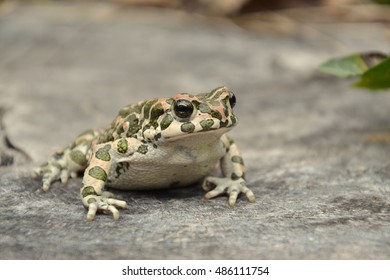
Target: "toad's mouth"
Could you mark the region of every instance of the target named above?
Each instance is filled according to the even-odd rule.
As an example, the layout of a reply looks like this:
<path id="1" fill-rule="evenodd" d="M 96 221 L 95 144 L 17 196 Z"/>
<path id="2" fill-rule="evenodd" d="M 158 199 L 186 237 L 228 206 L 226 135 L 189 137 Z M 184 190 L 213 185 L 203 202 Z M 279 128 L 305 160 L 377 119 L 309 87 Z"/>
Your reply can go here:
<path id="1" fill-rule="evenodd" d="M 234 127 L 232 126 L 228 127 L 218 128 L 207 130 L 208 131 L 203 130 L 190 133 L 184 133 L 172 136 L 164 136 L 160 139 L 158 139 L 162 142 L 172 143 L 173 142 L 186 142 L 184 141 L 190 142 L 195 144 L 196 143 L 202 144 L 215 141 L 219 138 L 224 134 L 231 130 Z"/>

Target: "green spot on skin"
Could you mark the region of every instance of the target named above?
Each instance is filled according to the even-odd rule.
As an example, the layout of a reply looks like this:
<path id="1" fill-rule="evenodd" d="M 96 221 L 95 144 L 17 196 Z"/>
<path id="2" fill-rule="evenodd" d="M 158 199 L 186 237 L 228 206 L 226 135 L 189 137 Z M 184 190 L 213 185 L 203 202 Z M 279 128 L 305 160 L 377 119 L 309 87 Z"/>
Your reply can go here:
<path id="1" fill-rule="evenodd" d="M 145 154 L 148 152 L 148 146 L 146 145 L 140 145 L 137 150 L 138 153 Z"/>
<path id="2" fill-rule="evenodd" d="M 96 191 L 95 190 L 92 186 L 87 186 L 84 188 L 83 189 L 81 193 L 81 195 L 83 198 L 89 195 L 97 195 Z"/>
<path id="3" fill-rule="evenodd" d="M 173 121 L 173 117 L 170 115 L 166 115 L 162 120 L 160 125 L 161 129 L 161 130 L 165 130 L 172 122 Z"/>
<path id="4" fill-rule="evenodd" d="M 183 132 L 190 133 L 194 131 L 195 130 L 195 126 L 194 124 L 190 122 L 185 122 L 187 123 L 183 123 L 181 126 L 181 131 Z"/>
<path id="5" fill-rule="evenodd" d="M 82 152 L 77 150 L 73 150 L 70 154 L 70 158 L 76 163 L 81 166 L 83 166 L 87 165 L 87 161 L 86 157 Z"/>
<path id="6" fill-rule="evenodd" d="M 119 153 L 125 153 L 127 152 L 128 146 L 127 140 L 123 139 L 122 139 L 118 141 L 117 145 L 117 149 Z"/>
<path id="7" fill-rule="evenodd" d="M 96 154 L 95 152 L 95 157 L 103 161 L 110 161 L 111 159 L 111 155 L 110 157 L 109 151 L 111 147 L 109 144 L 108 144 L 103 147 L 97 150 Z"/>
<path id="8" fill-rule="evenodd" d="M 235 173 L 232 173 L 231 178 L 233 180 L 237 180 L 241 178 L 243 176 L 239 176 Z"/>
<path id="9" fill-rule="evenodd" d="M 214 109 L 211 113 L 211 116 L 214 118 L 221 120 L 222 118 L 222 117 L 219 111 L 215 110 Z"/>
<path id="10" fill-rule="evenodd" d="M 93 198 L 89 198 L 87 201 L 88 204 L 95 203 L 96 201 L 97 200 Z"/>
<path id="11" fill-rule="evenodd" d="M 105 182 L 107 179 L 107 173 L 101 167 L 97 166 L 91 168 L 88 173 L 90 176 L 94 178 Z"/>
<path id="12" fill-rule="evenodd" d="M 164 112 L 164 110 L 161 103 L 159 103 L 153 107 L 151 111 L 151 120 L 157 120 L 159 116 L 161 116 Z"/>
<path id="13" fill-rule="evenodd" d="M 155 128 L 157 128 L 159 124 L 158 123 L 157 121 L 159 117 L 163 114 L 164 114 L 164 110 L 161 103 L 159 103 L 152 107 L 150 115 L 150 120 L 149 124 Z"/>
<path id="14" fill-rule="evenodd" d="M 240 163 L 238 164 L 244 165 L 243 158 L 240 156 L 232 156 L 231 161 L 235 163 Z"/>
<path id="15" fill-rule="evenodd" d="M 140 130 L 141 127 L 139 123 L 139 120 L 135 114 L 132 114 L 127 117 L 126 122 L 130 123 L 129 124 L 129 128 L 128 131 L 127 136 L 130 136 L 136 133 Z"/>
<path id="16" fill-rule="evenodd" d="M 211 109 L 210 108 L 207 104 L 203 103 L 200 103 L 198 107 L 199 111 L 203 113 L 206 113 L 210 114 L 211 113 Z"/>
<path id="17" fill-rule="evenodd" d="M 200 121 L 200 125 L 202 126 L 203 130 L 207 130 L 211 129 L 212 125 L 213 127 L 214 121 L 211 119 L 208 119 Z"/>

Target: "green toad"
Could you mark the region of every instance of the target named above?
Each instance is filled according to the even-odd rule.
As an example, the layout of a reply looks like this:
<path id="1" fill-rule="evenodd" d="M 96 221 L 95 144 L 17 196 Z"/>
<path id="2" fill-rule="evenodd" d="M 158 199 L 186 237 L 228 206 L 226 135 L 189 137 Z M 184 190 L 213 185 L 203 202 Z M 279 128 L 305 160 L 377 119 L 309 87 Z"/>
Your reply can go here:
<path id="1" fill-rule="evenodd" d="M 226 134 L 238 121 L 232 110 L 236 101 L 234 94 L 225 87 L 219 87 L 208 93 L 196 95 L 182 93 L 170 98 L 153 99 L 126 106 L 120 110 L 118 115 L 109 128 L 100 130 L 89 130 L 79 135 L 71 145 L 56 153 L 34 173 L 43 177 L 43 190 L 48 191 L 52 183 L 56 180 L 66 183 L 69 177 L 76 177 L 78 172 L 85 171 L 80 192 L 82 202 L 88 210 L 87 221 L 93 220 L 97 212 L 111 213 L 116 221 L 120 217 L 117 207 L 128 208 L 125 201 L 115 199 L 112 193 L 105 191 L 105 185 L 118 189 L 139 190 L 175 187 L 190 185 L 203 179 L 203 189 L 207 192 L 204 198 L 209 199 L 224 193 L 229 194 L 228 204 L 234 206 L 239 193 L 244 193 L 251 203 L 255 201 L 255 196 L 247 186 L 244 176 L 244 164 L 237 145 Z M 224 178 L 207 176 L 215 167 L 219 160 Z"/>

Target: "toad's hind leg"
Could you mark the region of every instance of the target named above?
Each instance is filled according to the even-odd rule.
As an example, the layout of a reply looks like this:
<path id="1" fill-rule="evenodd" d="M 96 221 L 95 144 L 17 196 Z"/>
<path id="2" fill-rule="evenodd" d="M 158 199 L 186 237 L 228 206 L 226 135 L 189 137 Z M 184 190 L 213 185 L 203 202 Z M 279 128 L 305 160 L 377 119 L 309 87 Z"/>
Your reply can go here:
<path id="1" fill-rule="evenodd" d="M 76 178 L 78 172 L 85 170 L 88 165 L 89 159 L 91 155 L 91 151 L 92 143 L 102 134 L 103 130 L 88 130 L 78 136 L 72 144 L 55 153 L 43 164 L 32 173 L 33 177 L 42 176 L 43 191 L 48 191 L 53 182 L 59 180 L 64 184 L 66 184 L 69 177 Z"/>

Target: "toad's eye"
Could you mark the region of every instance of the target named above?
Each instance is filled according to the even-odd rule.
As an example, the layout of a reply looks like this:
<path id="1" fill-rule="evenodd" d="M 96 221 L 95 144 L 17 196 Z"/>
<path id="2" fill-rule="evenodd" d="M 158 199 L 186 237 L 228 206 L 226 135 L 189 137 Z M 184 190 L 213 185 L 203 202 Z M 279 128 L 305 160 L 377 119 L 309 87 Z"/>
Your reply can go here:
<path id="1" fill-rule="evenodd" d="M 194 110 L 194 108 L 193 104 L 189 100 L 183 99 L 179 99 L 175 100 L 173 105 L 173 109 L 175 116 L 179 118 L 179 119 L 188 120 L 191 116 Z"/>
<path id="2" fill-rule="evenodd" d="M 236 103 L 236 98 L 233 92 L 231 91 L 227 92 L 229 93 L 229 102 L 232 109 L 235 105 Z"/>

